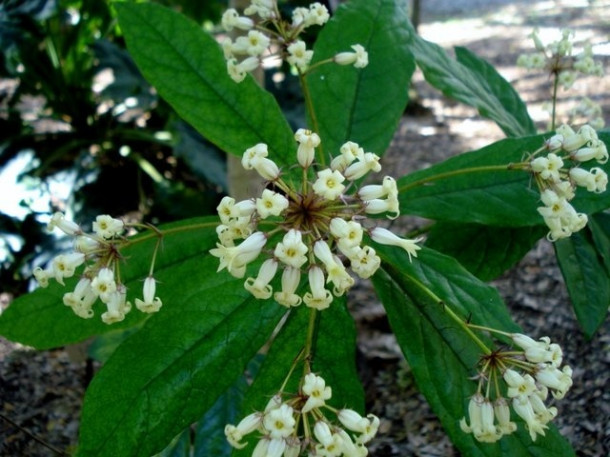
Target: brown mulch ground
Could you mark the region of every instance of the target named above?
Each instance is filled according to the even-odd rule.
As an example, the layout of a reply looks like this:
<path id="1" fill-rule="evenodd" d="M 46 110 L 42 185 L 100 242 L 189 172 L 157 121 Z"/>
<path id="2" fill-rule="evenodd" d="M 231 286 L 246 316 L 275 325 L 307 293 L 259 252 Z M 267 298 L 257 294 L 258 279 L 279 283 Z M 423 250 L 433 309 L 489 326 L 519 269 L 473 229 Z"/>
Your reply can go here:
<path id="1" fill-rule="evenodd" d="M 579 456 L 604 457 L 610 454 L 610 322 L 606 322 L 592 341 L 586 341 L 580 332 L 549 243 L 542 241 L 519 264 L 495 282 L 518 323 L 534 337 L 547 335 L 562 345 L 567 362 L 574 368 L 574 385 L 567 398 L 558 404 L 560 413 L 555 422 L 562 433 L 571 441 Z M 37 352 L 0 340 L 0 413 L 12 422 L 0 418 L 0 457 L 45 457 L 57 455 L 30 436 L 35 435 L 60 450 L 68 450 L 76 442 L 79 414 L 86 378 L 86 368 L 84 362 L 74 362 L 63 349 Z M 543 75 L 530 77 L 514 66 L 517 54 L 532 47 L 527 37 L 534 25 L 544 28 L 571 26 L 577 28 L 577 37 L 592 38 L 608 64 L 608 25 L 610 21 L 610 0 L 589 2 L 561 1 L 518 2 L 486 11 L 484 15 L 476 16 L 465 7 L 461 12 L 462 19 L 435 23 L 436 12 L 424 10 L 422 35 L 447 47 L 458 45 L 466 46 L 495 63 L 530 104 L 530 111 L 542 127 L 546 121 L 541 106 L 548 97 L 548 79 Z M 380 433 L 371 448 L 374 457 L 413 456 L 429 457 L 458 455 L 417 389 L 409 370 L 391 333 L 382 308 L 371 289 L 365 283 L 354 291 L 354 302 L 367 304 L 355 307 L 354 312 L 362 331 L 359 347 L 362 354 L 363 374 L 371 411 L 383 418 Z M 475 111 L 441 97 L 418 76 L 415 85 L 420 101 L 428 111 L 424 115 L 404 117 L 391 149 L 384 160 L 386 168 L 396 170 L 396 175 L 433 164 L 451 155 L 480 147 L 502 137 L 500 130 L 491 123 L 478 117 Z M 579 96 L 585 93 L 593 96 L 605 106 L 605 112 L 610 114 L 610 84 L 607 77 L 602 82 L 582 79 L 571 92 L 561 93 L 563 110 L 573 106 Z"/>

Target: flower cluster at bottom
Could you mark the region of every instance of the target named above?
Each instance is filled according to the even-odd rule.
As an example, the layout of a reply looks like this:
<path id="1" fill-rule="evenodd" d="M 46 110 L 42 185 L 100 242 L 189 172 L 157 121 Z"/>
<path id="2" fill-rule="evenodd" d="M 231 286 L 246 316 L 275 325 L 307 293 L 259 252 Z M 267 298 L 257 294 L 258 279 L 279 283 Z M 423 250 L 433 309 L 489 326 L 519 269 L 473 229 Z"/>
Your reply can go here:
<path id="1" fill-rule="evenodd" d="M 324 457 L 363 457 L 369 455 L 365 445 L 376 435 L 380 421 L 376 416 L 370 414 L 364 417 L 352 409 L 337 409 L 325 404 L 332 397 L 332 391 L 323 378 L 313 373 L 308 373 L 303 379 L 298 393 L 285 400 L 281 392 L 273 396 L 263 411 L 257 411 L 247 416 L 236 425 L 228 424 L 225 428 L 225 434 L 229 443 L 234 447 L 240 449 L 248 444 L 242 441 L 246 435 L 257 431 L 260 435 L 251 457 L 297 457 L 307 452 L 309 456 Z M 330 420 L 326 414 L 328 410 L 337 420 Z"/>
<path id="2" fill-rule="evenodd" d="M 460 422 L 461 429 L 466 433 L 472 433 L 477 440 L 483 442 L 495 442 L 504 435 L 508 435 L 517 430 L 517 424 L 510 420 L 510 406 L 519 417 L 523 420 L 532 440 L 536 440 L 537 435 L 544 435 L 549 423 L 557 414 L 557 407 L 546 407 L 545 402 L 550 392 L 555 399 L 562 399 L 572 385 L 572 369 L 567 365 L 560 369 L 563 358 L 562 350 L 559 345 L 550 342 L 548 336 L 536 341 L 522 333 L 507 334 L 521 351 L 496 351 L 483 357 L 481 361 L 482 367 L 479 377 L 479 385 L 477 391 L 470 400 L 468 408 L 469 422 L 464 417 Z M 506 385 L 505 395 L 501 386 Z M 490 399 L 493 393 L 496 399 Z"/>

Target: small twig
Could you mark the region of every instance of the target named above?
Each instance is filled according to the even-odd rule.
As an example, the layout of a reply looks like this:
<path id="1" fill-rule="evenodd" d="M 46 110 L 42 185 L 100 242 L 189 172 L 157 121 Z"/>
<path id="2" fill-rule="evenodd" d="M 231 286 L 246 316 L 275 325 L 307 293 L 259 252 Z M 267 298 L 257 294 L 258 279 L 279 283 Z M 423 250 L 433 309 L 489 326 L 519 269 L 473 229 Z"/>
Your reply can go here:
<path id="1" fill-rule="evenodd" d="M 59 456 L 69 457 L 69 455 L 63 451 L 58 449 L 45 441 L 26 429 L 15 422 L 0 412 L 0 419 L 3 419 L 14 427 L 21 431 L 34 440 L 45 447 L 49 449 Z"/>

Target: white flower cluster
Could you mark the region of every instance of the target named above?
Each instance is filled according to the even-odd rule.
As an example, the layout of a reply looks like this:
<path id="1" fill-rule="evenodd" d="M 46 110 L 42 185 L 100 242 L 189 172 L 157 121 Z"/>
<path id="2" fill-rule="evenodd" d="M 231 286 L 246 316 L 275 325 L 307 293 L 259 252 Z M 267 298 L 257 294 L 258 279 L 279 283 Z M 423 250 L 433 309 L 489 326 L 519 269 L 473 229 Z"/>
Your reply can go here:
<path id="1" fill-rule="evenodd" d="M 376 435 L 380 421 L 376 416 L 370 414 L 364 417 L 352 409 L 337 410 L 325 404 L 331 397 L 331 389 L 322 377 L 309 372 L 304 378 L 298 394 L 284 401 L 281 393 L 276 394 L 268 403 L 264 411 L 257 411 L 245 417 L 236 425 L 227 424 L 225 428 L 225 434 L 229 443 L 238 450 L 243 448 L 248 444 L 242 441 L 247 434 L 259 432 L 258 442 L 251 457 L 297 457 L 306 451 L 310 456 L 325 457 L 363 457 L 369 455 L 365 445 Z M 329 420 L 324 410 L 331 411 L 339 423 Z"/>
<path id="2" fill-rule="evenodd" d="M 585 214 L 577 212 L 569 202 L 575 195 L 576 187 L 584 187 L 590 192 L 600 193 L 606 190 L 608 179 L 607 175 L 601 167 L 593 167 L 587 170 L 578 165 L 593 160 L 600 164 L 608 162 L 608 152 L 606 146 L 598 137 L 594 129 L 588 125 L 584 125 L 576 132 L 570 127 L 562 124 L 545 144 L 541 151 L 549 152 L 546 156 L 532 157 L 529 163 L 530 170 L 534 173 L 535 180 L 541 192 L 541 199 L 544 206 L 537 208 L 550 230 L 546 237 L 551 241 L 567 237 L 583 228 L 588 220 Z M 570 168 L 565 167 L 566 161 L 570 163 Z"/>
<path id="3" fill-rule="evenodd" d="M 602 77 L 604 73 L 602 63 L 594 61 L 592 47 L 589 43 L 585 44 L 582 52 L 573 58 L 573 45 L 572 41 L 574 34 L 572 30 L 563 29 L 561 39 L 557 40 L 545 45 L 541 41 L 537 30 L 534 30 L 531 35 L 537 52 L 532 54 L 526 54 L 520 55 L 517 61 L 517 65 L 530 69 L 545 69 L 557 75 L 559 83 L 564 89 L 569 89 L 574 83 L 578 74 L 590 75 Z"/>
<path id="4" fill-rule="evenodd" d="M 240 30 L 248 33 L 238 37 L 234 40 L 226 36 L 221 43 L 227 65 L 228 73 L 234 81 L 239 82 L 243 81 L 247 74 L 260 66 L 263 58 L 278 55 L 303 73 L 307 71 L 313 56 L 313 51 L 307 49 L 305 42 L 299 39 L 299 35 L 307 28 L 314 25 L 322 26 L 327 22 L 330 16 L 326 7 L 320 3 L 312 3 L 309 8 L 298 7 L 293 10 L 291 21 L 286 21 L 281 18 L 276 0 L 252 0 L 251 5 L 244 10 L 245 16 L 240 16 L 237 10 L 230 8 L 223 14 L 221 24 L 226 31 Z M 353 65 L 357 68 L 364 68 L 368 63 L 368 55 L 361 45 L 352 45 L 353 52 L 340 52 L 331 60 L 340 65 Z M 261 19 L 257 24 L 250 16 L 256 15 Z"/>
<path id="5" fill-rule="evenodd" d="M 122 235 L 126 225 L 121 220 L 105 215 L 98 215 L 92 225 L 93 233 L 85 233 L 78 224 L 65 218 L 63 214 L 58 212 L 53 215 L 47 227 L 50 232 L 57 228 L 66 234 L 74 237 L 74 252 L 56 256 L 45 270 L 38 266 L 33 273 L 40 286 L 47 287 L 51 277 L 64 286 L 64 278 L 73 277 L 79 267 L 85 265 L 80 279 L 72 292 L 65 293 L 63 297 L 64 304 L 72 309 L 75 314 L 82 318 L 90 318 L 94 316 L 93 306 L 98 298 L 106 305 L 106 310 L 101 316 L 102 321 L 108 324 L 122 321 L 133 305 L 127 300 L 127 289 L 118 276 L 117 262 L 121 260 L 119 248 L 125 241 Z M 137 298 L 134 303 L 140 311 L 149 313 L 158 311 L 162 304 L 160 299 L 155 296 L 156 283 L 151 274 L 144 282 L 143 291 L 143 300 Z"/>
<path id="6" fill-rule="evenodd" d="M 353 196 L 345 193 L 348 186 L 356 186 L 355 180 L 363 177 L 370 171 L 379 172 L 381 168 L 378 155 L 363 150 L 357 143 L 347 142 L 341 148 L 341 154 L 333 159 L 329 168 L 319 169 L 314 161 L 315 149 L 321 142 L 318 134 L 300 128 L 294 136 L 298 144 L 297 159 L 302 171 L 303 181 L 292 187 L 282 180 L 280 169 L 268 156 L 267 145 L 259 144 L 245 151 L 242 161 L 244 168 L 256 170 L 263 178 L 274 184 L 276 190 L 265 189 L 259 198 L 236 202 L 232 197 L 224 197 L 217 209 L 221 222 L 217 229 L 219 244 L 209 252 L 220 259 L 219 271 L 225 268 L 236 278 L 244 277 L 247 265 L 258 257 L 272 233 L 283 232 L 282 238 L 269 253 L 271 258 L 263 262 L 257 276 L 246 278 L 245 288 L 259 299 L 274 298 L 278 303 L 287 307 L 297 306 L 304 302 L 306 306 L 320 310 L 329 308 L 334 296 L 341 296 L 354 284 L 354 280 L 347 271 L 342 257 L 350 262 L 352 271 L 362 278 L 367 278 L 374 274 L 380 265 L 380 259 L 373 248 L 361 244 L 366 231 L 374 242 L 401 247 L 411 256 L 417 256 L 418 240 L 404 239 L 381 227 L 366 230 L 359 221 L 363 219 L 363 214 L 388 214 L 389 219 L 399 216 L 398 193 L 395 180 L 387 175 L 381 185 L 363 185 Z M 308 274 L 309 290 L 302 296 L 297 295 L 303 270 Z M 271 282 L 282 266 L 281 289 L 273 294 Z M 261 221 L 273 230 L 268 233 L 257 230 Z M 332 293 L 325 286 L 332 284 Z M 236 246 L 235 240 L 245 240 Z"/>
<path id="7" fill-rule="evenodd" d="M 548 407 L 544 404 L 550 392 L 555 399 L 562 399 L 572 385 L 572 369 L 567 365 L 560 369 L 563 355 L 559 345 L 551 343 L 549 337 L 543 337 L 538 342 L 523 334 L 512 334 L 511 337 L 514 344 L 523 350 L 516 354 L 521 357 L 516 359 L 515 352 L 505 353 L 497 353 L 484 361 L 486 369 L 499 369 L 506 384 L 506 399 L 503 392 L 497 391 L 495 401 L 489 398 L 489 388 L 484 388 L 484 380 L 494 380 L 494 388 L 499 388 L 495 379 L 500 377 L 493 373 L 481 373 L 479 388 L 469 402 L 468 411 L 469 423 L 464 417 L 460 422 L 460 427 L 466 433 L 472 433 L 476 440 L 483 442 L 495 442 L 505 435 L 513 433 L 517 428 L 516 423 L 510 420 L 510 406 L 519 417 L 523 420 L 532 440 L 536 441 L 537 435 L 544 435 L 550 421 L 558 414 L 555 406 Z M 480 393 L 486 389 L 486 397 Z"/>

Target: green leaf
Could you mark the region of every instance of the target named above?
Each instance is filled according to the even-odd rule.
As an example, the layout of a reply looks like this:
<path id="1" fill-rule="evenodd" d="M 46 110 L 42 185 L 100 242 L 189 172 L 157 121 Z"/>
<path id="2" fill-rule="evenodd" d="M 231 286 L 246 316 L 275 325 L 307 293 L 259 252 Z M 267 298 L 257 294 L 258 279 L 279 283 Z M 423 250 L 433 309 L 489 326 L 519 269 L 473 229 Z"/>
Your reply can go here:
<path id="1" fill-rule="evenodd" d="M 487 111 L 488 108 L 486 103 L 475 104 L 474 106 L 479 108 L 479 113 L 483 116 L 491 119 L 500 118 L 504 116 L 511 118 L 511 125 L 504 127 L 500 124 L 499 125 L 508 136 L 516 136 L 533 135 L 537 133 L 537 129 L 528 113 L 526 105 L 510 83 L 504 79 L 490 63 L 479 57 L 471 51 L 463 47 L 454 47 L 457 62 L 470 70 L 471 74 L 476 78 L 478 83 L 486 90 L 486 94 L 495 97 L 502 107 L 505 113 L 492 113 Z"/>
<path id="2" fill-rule="evenodd" d="M 356 330 L 353 320 L 347 311 L 344 298 L 335 298 L 330 308 L 317 314 L 317 329 L 313 348 L 312 370 L 325 379 L 327 385 L 331 387 L 333 396 L 327 403 L 338 408 L 347 407 L 363 412 L 364 406 L 364 393 L 356 371 L 355 359 Z M 260 371 L 246 395 L 242 412 L 243 416 L 257 410 L 262 410 L 273 395 L 277 393 L 289 372 L 295 359 L 304 347 L 311 310 L 303 305 L 290 311 L 288 319 L 274 340 Z M 299 363 L 285 389 L 286 392 L 296 392 L 299 380 L 303 374 L 303 364 Z M 257 441 L 250 439 L 247 448 L 234 451 L 233 456 L 250 456 Z"/>
<path id="3" fill-rule="evenodd" d="M 516 433 L 502 438 L 499 442 L 492 444 L 478 442 L 469 434 L 462 433 L 458 421 L 466 415 L 468 399 L 476 391 L 476 381 L 472 380 L 481 353 L 478 347 L 455 321 L 449 317 L 448 306 L 465 320 L 471 317 L 472 322 L 511 332 L 520 330 L 512 321 L 496 290 L 483 283 L 470 274 L 453 259 L 426 248 L 422 249 L 411 264 L 404 252 L 381 247 L 378 251 L 384 262 L 383 266 L 373 278 L 376 290 L 385 307 L 394 333 L 412 369 L 418 386 L 441 421 L 452 441 L 459 449 L 462 454 L 471 457 L 520 457 L 575 456 L 569 444 L 552 425 L 544 437 L 538 437 L 537 442 L 532 442 L 522 423 Z M 483 342 L 488 340 L 481 335 Z"/>
<path id="4" fill-rule="evenodd" d="M 426 239 L 426 246 L 442 253 L 453 257 L 472 274 L 483 281 L 489 281 L 496 278 L 517 263 L 549 229 L 539 226 L 516 228 L 493 227 L 477 224 L 464 224 L 452 222 L 438 222 L 433 226 Z"/>
<path id="5" fill-rule="evenodd" d="M 508 164 L 521 162 L 530 153 L 541 147 L 544 141 L 543 135 L 518 139 L 505 139 L 478 150 L 465 153 L 428 168 L 408 175 L 398 180 L 399 196 L 401 213 L 415 215 L 437 220 L 513 227 L 539 225 L 542 220 L 536 209 L 539 204 L 539 192 L 531 181 L 530 173 L 520 170 L 506 170 Z"/>
<path id="6" fill-rule="evenodd" d="M 596 213 L 589 218 L 588 226 L 591 232 L 595 246 L 605 268 L 608 275 L 610 275 L 610 213 Z"/>
<path id="7" fill-rule="evenodd" d="M 41 288 L 15 299 L 4 313 L 0 317 L 0 335 L 8 339 L 40 349 L 52 348 L 85 340 L 93 336 L 134 326 L 146 319 L 147 315 L 134 309 L 126 317 L 124 321 L 111 325 L 104 324 L 99 317 L 105 306 L 98 301 L 93 308 L 96 314 L 92 319 L 83 319 L 75 315 L 62 301 L 63 294 L 74 289 L 77 279 L 66 280 L 66 288 L 53 282 L 45 289 Z M 191 258 L 199 258 L 215 245 L 217 238 L 215 228 L 218 222 L 216 217 L 187 220 L 158 227 L 169 234 L 164 236 L 162 247 L 158 254 L 155 269 L 155 277 L 158 281 L 157 292 L 165 304 L 167 296 L 173 292 L 165 281 L 172 273 L 174 266 Z M 132 238 L 129 246 L 120 251 L 126 261 L 121 266 L 121 276 L 128 289 L 128 299 L 132 300 L 142 295 L 142 281 L 148 274 L 157 238 L 149 232 Z M 165 305 L 159 313 L 165 313 Z"/>
<path id="8" fill-rule="evenodd" d="M 119 15 L 119 22 L 127 43 L 127 47 L 142 73 L 179 115 L 209 140 L 228 153 L 241 156 L 246 149 L 258 143 L 267 143 L 271 158 L 280 165 L 292 164 L 296 147 L 293 134 L 274 98 L 264 90 L 249 76 L 241 83 L 235 83 L 228 75 L 222 51 L 216 41 L 195 23 L 178 13 L 154 3 L 114 3 Z"/>
<path id="9" fill-rule="evenodd" d="M 258 355 L 248 364 L 246 375 L 241 376 L 227 391 L 218 398 L 216 402 L 196 424 L 195 433 L 196 431 L 193 453 L 192 457 L 227 457 L 231 456 L 232 448 L 227 441 L 224 432 L 225 424 L 237 424 L 242 418 L 238 416 L 242 408 L 245 393 L 249 386 L 248 379 L 255 376 L 259 370 L 262 356 Z"/>
<path id="10" fill-rule="evenodd" d="M 217 260 L 211 256 L 197 256 L 175 265 L 165 280 L 166 288 L 173 291 L 164 304 L 165 311 L 153 315 L 140 331 L 128 338 L 116 351 L 96 376 L 88 389 L 83 408 L 78 456 L 97 457 L 107 456 L 146 457 L 163 449 L 175 435 L 201 417 L 243 372 L 247 364 L 267 339 L 285 311 L 272 302 L 253 298 L 243 287 L 243 280 L 233 278 L 224 272 L 216 274 Z"/>
<path id="11" fill-rule="evenodd" d="M 542 224 L 542 219 L 537 210 L 540 205 L 540 193 L 532 179 L 530 173 L 522 170 L 509 169 L 508 164 L 517 164 L 526 160 L 527 156 L 541 147 L 550 134 L 546 134 L 516 139 L 504 139 L 478 150 L 465 153 L 423 170 L 415 172 L 399 179 L 397 183 L 398 187 L 401 213 L 415 215 L 437 220 L 509 227 L 535 226 Z M 610 187 L 604 193 L 596 194 L 579 189 L 576 198 L 570 202 L 577 210 L 589 214 L 595 213 L 610 207 Z M 600 133 L 600 137 L 606 144 L 610 144 L 610 134 Z M 610 174 L 610 162 L 600 166 Z"/>
<path id="12" fill-rule="evenodd" d="M 560 239 L 554 243 L 557 259 L 571 299 L 577 319 L 586 336 L 591 338 L 607 316 L 610 303 L 610 277 L 590 232 L 591 229 L 587 227 L 579 232 L 573 234 L 568 238 Z M 600 226 L 593 222 L 598 240 L 607 234 L 603 235 Z"/>
<path id="13" fill-rule="evenodd" d="M 350 45 L 361 44 L 369 53 L 369 65 L 362 69 L 328 63 L 312 71 L 307 77 L 315 113 L 312 128 L 317 127 L 325 153 L 320 156 L 337 155 L 342 144 L 349 140 L 359 143 L 362 147 L 381 155 L 388 147 L 408 100 L 408 87 L 415 68 L 413 57 L 407 46 L 412 37 L 404 4 L 393 0 L 352 0 L 341 5 L 321 31 L 314 47 L 314 63 L 322 60 L 331 58 L 339 52 L 352 51 Z"/>
<path id="14" fill-rule="evenodd" d="M 495 121 L 507 136 L 514 137 L 536 134 L 536 130 L 524 104 L 509 83 L 489 64 L 464 48 L 455 48 L 458 61 L 451 59 L 440 46 L 425 40 L 417 36 L 411 43 L 411 50 L 415 56 L 416 63 L 421 69 L 427 82 L 443 92 L 447 96 L 458 100 L 470 106 L 476 107 L 481 115 Z"/>

